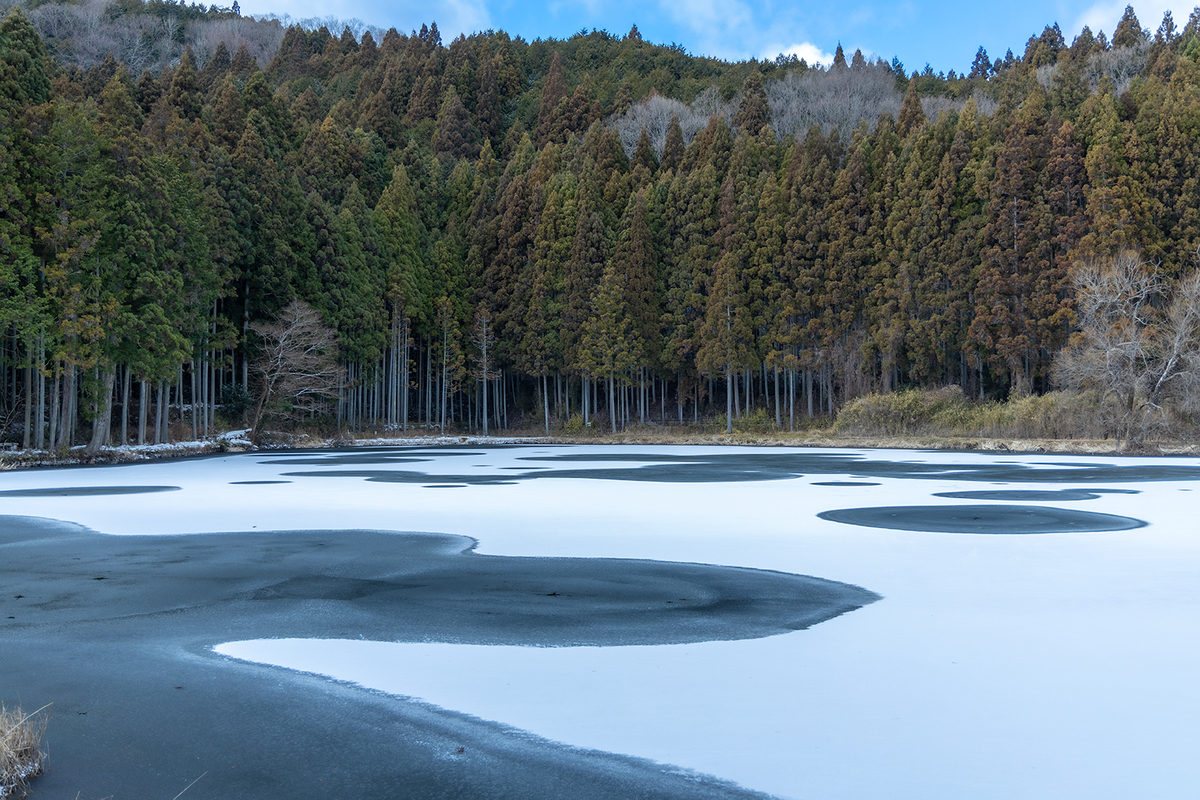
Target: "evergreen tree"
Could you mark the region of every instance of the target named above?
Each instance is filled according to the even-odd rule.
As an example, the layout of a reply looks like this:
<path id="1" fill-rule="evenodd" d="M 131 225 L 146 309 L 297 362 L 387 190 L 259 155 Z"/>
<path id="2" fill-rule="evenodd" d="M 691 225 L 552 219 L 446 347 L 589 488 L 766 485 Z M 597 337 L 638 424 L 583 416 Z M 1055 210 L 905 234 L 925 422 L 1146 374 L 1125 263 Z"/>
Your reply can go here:
<path id="1" fill-rule="evenodd" d="M 661 165 L 664 170 L 673 170 L 678 168 L 684 155 L 684 144 L 681 126 L 677 115 L 673 113 L 668 127 L 661 160 Z"/>
<path id="2" fill-rule="evenodd" d="M 732 121 L 732 126 L 740 132 L 744 132 L 753 136 L 758 134 L 759 130 L 770 122 L 770 113 L 761 74 L 756 69 L 747 78 L 742 89 L 742 98 L 737 112 Z"/>

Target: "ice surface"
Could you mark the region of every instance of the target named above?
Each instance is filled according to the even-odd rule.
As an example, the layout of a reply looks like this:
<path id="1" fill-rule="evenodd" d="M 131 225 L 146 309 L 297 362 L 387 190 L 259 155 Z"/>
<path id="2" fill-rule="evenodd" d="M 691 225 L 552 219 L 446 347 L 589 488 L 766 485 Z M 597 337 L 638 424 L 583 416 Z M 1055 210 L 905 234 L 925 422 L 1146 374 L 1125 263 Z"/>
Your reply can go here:
<path id="1" fill-rule="evenodd" d="M 353 477 L 298 477 L 291 472 L 346 468 L 335 453 L 287 455 L 264 453 L 92 469 L 11 472 L 0 475 L 0 490 L 114 486 L 180 486 L 180 491 L 126 496 L 0 497 L 0 513 L 53 517 L 114 534 L 357 528 L 434 531 L 475 536 L 479 552 L 506 555 L 646 558 L 765 568 L 848 582 L 883 595 L 883 600 L 802 632 L 756 640 L 651 647 L 531 648 L 319 640 L 272 640 L 224 644 L 220 653 L 324 674 L 510 725 L 570 744 L 641 756 L 730 779 L 787 798 L 1191 798 L 1200 782 L 1200 693 L 1194 685 L 1200 666 L 1200 540 L 1195 523 L 1194 479 L 1130 483 L 1020 482 L 1021 490 L 1136 488 L 1139 494 L 1103 493 L 1071 507 L 1146 520 L 1148 527 L 1128 531 L 987 537 L 852 527 L 816 518 L 821 511 L 862 506 L 962 504 L 939 493 L 979 490 L 981 482 L 937 475 L 919 479 L 881 476 L 864 469 L 749 482 L 650 482 L 547 477 L 520 479 L 521 468 L 605 470 L 672 463 L 668 457 L 821 452 L 947 468 L 991 464 L 1087 472 L 1087 465 L 1200 467 L 1198 459 L 1020 457 L 959 453 L 660 447 L 472 448 L 366 452 L 383 457 L 370 470 L 419 471 L 433 484 L 446 475 L 497 476 L 512 484 L 468 485 L 451 492 Z M 230 485 L 277 479 L 287 484 Z M 560 454 L 587 459 L 558 464 Z M 814 484 L 857 480 L 851 487 Z"/>

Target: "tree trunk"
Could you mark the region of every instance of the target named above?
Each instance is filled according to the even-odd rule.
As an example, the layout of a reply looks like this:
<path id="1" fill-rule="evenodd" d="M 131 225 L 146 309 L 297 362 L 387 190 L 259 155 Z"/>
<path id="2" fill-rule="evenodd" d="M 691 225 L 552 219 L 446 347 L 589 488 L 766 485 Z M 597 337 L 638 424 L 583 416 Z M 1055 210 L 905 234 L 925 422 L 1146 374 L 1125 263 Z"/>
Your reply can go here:
<path id="1" fill-rule="evenodd" d="M 122 393 L 120 437 L 122 446 L 128 444 L 128 425 L 130 394 L 131 394 L 132 373 L 129 367 L 125 366 L 123 370 L 124 376 Z"/>
<path id="2" fill-rule="evenodd" d="M 108 443 L 111 426 L 112 400 L 115 377 L 115 368 L 110 368 L 103 373 L 100 395 L 97 405 L 97 414 L 93 422 L 93 427 L 91 439 L 85 451 L 87 455 L 94 455 L 99 452 L 100 448 Z"/>
<path id="3" fill-rule="evenodd" d="M 732 434 L 733 428 L 732 424 L 734 409 L 734 382 L 733 371 L 731 367 L 726 367 L 727 393 L 727 434 Z"/>
<path id="4" fill-rule="evenodd" d="M 776 364 L 774 368 L 774 395 L 775 415 L 776 427 L 781 429 L 782 425 L 780 402 L 780 394 L 779 379 L 780 377 L 779 368 Z"/>
<path id="5" fill-rule="evenodd" d="M 149 397 L 149 387 L 145 380 L 139 381 L 139 404 L 138 427 L 138 444 L 143 446 L 146 442 L 147 412 Z"/>
<path id="6" fill-rule="evenodd" d="M 198 405 L 197 398 L 198 394 L 197 375 L 197 366 L 196 362 L 193 358 L 190 362 L 190 388 L 192 400 L 191 406 L 192 432 L 192 438 L 195 439 L 199 437 L 198 413 Z"/>
<path id="7" fill-rule="evenodd" d="M 26 450 L 30 449 L 32 442 L 31 438 L 32 428 L 33 402 L 33 384 L 34 368 L 31 366 L 26 369 L 25 394 L 25 409 L 23 430 L 22 447 Z"/>

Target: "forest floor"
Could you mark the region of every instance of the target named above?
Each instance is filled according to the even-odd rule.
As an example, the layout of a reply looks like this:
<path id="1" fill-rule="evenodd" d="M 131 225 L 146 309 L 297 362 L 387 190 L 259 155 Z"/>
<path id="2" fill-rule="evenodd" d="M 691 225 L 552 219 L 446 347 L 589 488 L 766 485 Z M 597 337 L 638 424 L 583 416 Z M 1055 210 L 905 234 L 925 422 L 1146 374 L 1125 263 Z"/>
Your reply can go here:
<path id="1" fill-rule="evenodd" d="M 1028 453 L 1058 453 L 1066 455 L 1200 455 L 1199 443 L 1179 440 L 1146 442 L 1137 447 L 1119 446 L 1114 439 L 1062 439 L 910 435 L 876 436 L 846 436 L 828 427 L 791 432 L 774 431 L 726 432 L 700 427 L 666 428 L 642 426 L 615 433 L 593 430 L 581 435 L 557 431 L 548 436 L 538 429 L 510 430 L 494 435 L 455 433 L 443 434 L 420 428 L 401 434 L 368 432 L 331 438 L 309 434 L 278 434 L 269 444 L 257 446 L 245 438 L 246 430 L 233 430 L 202 439 L 189 439 L 160 444 L 130 445 L 103 448 L 98 454 L 87 456 L 81 446 L 64 453 L 36 450 L 13 450 L 0 452 L 0 471 L 25 468 L 93 465 L 191 457 L 256 450 L 294 450 L 392 446 L 494 446 L 530 444 L 738 446 L 932 450 Z"/>

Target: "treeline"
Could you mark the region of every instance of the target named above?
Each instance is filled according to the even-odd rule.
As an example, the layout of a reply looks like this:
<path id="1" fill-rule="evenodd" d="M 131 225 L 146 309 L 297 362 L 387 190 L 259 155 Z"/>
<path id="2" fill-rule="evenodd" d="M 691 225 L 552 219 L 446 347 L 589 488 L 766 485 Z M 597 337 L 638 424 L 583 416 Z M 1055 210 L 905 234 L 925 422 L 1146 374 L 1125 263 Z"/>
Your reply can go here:
<path id="1" fill-rule="evenodd" d="M 1056 25 L 1029 40 L 1023 56 L 991 59 L 981 50 L 968 74 L 915 73 L 841 52 L 828 70 L 791 59 L 731 64 L 600 31 L 533 43 L 492 31 L 442 44 L 435 25 L 409 35 L 289 27 L 265 69 L 247 47 L 216 46 L 206 61 L 185 48 L 177 64 L 134 76 L 113 56 L 87 69 L 53 61 L 28 18 L 15 11 L 0 26 L 0 327 L 4 329 L 0 390 L 10 438 L 38 447 L 166 437 L 171 407 L 198 435 L 212 428 L 220 400 L 227 412 L 245 408 L 257 343 L 250 325 L 275 318 L 294 298 L 310 303 L 336 332 L 345 376 L 331 419 L 353 427 L 425 425 L 476 428 L 528 426 L 601 416 L 604 425 L 762 414 L 787 427 L 872 390 L 957 384 L 974 397 L 1045 391 L 1051 357 L 1068 341 L 1075 318 L 1068 271 L 1077 262 L 1134 247 L 1171 277 L 1197 266 L 1200 218 L 1200 12 L 1179 31 L 1168 15 L 1152 34 L 1128 11 L 1110 40 L 1085 30 L 1068 46 Z"/>

